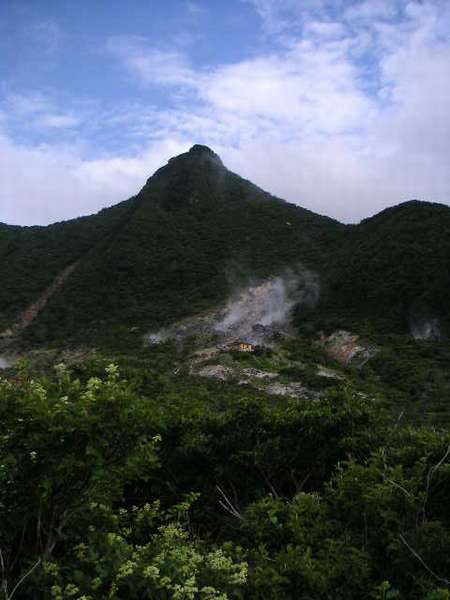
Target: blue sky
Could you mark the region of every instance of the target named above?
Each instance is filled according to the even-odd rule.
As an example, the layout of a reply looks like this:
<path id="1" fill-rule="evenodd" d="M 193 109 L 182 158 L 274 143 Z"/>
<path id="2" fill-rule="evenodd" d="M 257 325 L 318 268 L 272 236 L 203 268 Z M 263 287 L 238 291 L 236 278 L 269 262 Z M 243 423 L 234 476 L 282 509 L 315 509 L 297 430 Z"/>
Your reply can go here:
<path id="1" fill-rule="evenodd" d="M 194 143 L 206 143 L 219 153 L 228 167 L 282 198 L 350 223 L 411 197 L 450 204 L 450 3 L 446 0 L 206 0 L 176 1 L 0 0 L 0 222 L 40 225 L 93 212 L 133 195 L 159 166 Z"/>

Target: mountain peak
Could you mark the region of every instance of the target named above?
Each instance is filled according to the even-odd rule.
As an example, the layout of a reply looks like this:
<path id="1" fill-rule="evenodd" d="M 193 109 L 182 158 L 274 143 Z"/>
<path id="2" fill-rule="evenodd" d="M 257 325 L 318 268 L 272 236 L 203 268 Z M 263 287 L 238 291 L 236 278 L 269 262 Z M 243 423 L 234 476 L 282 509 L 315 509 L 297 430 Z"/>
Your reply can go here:
<path id="1" fill-rule="evenodd" d="M 193 157 L 200 158 L 203 160 L 211 161 L 223 167 L 223 164 L 218 154 L 217 154 L 211 149 L 207 145 L 195 144 L 189 150 L 188 154 Z"/>
<path id="2" fill-rule="evenodd" d="M 190 148 L 189 153 L 194 154 L 208 154 L 217 156 L 208 146 L 199 144 L 195 144 Z"/>
<path id="3" fill-rule="evenodd" d="M 219 156 L 211 149 L 207 145 L 196 144 L 191 147 L 189 151 L 174 157 L 169 160 L 169 164 L 174 162 L 178 163 L 180 159 L 184 162 L 186 160 L 190 162 L 193 161 L 202 163 L 206 162 L 210 162 L 214 163 L 219 166 L 223 167 L 223 164 Z"/>

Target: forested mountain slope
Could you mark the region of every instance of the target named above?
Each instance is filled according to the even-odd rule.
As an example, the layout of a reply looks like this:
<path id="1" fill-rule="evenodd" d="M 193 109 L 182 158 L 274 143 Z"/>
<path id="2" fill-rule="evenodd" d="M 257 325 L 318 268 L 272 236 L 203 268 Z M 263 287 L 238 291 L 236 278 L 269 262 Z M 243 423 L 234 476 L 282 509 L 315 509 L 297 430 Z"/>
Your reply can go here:
<path id="1" fill-rule="evenodd" d="M 364 220 L 357 226 L 349 227 L 347 239 L 335 262 L 330 284 L 328 309 L 341 314 L 348 314 L 356 318 L 375 318 L 381 329 L 403 332 L 419 327 L 424 323 L 436 321 L 443 338 L 448 332 L 450 309 L 450 208 L 444 205 L 415 201 L 411 201 L 386 209 L 373 217 Z"/>
<path id="2" fill-rule="evenodd" d="M 5 266 L 21 294 L 26 271 L 48 259 L 52 271 L 39 274 L 41 289 L 63 267 L 82 256 L 80 263 L 59 293 L 54 296 L 33 326 L 35 336 L 41 339 L 69 334 L 81 329 L 93 330 L 117 322 L 133 324 L 160 324 L 205 308 L 223 300 L 240 278 L 267 276 L 290 264 L 304 263 L 318 269 L 344 229 L 341 224 L 275 198 L 225 169 L 218 157 L 208 148 L 194 145 L 191 151 L 173 159 L 153 175 L 135 198 L 95 216 L 34 231 L 21 230 L 16 234 L 25 238 L 26 245 L 17 242 L 17 257 L 10 253 L 10 262 L 15 261 L 21 270 L 21 277 L 11 276 L 12 266 Z M 11 295 L 4 292 L 3 314 L 10 307 Z M 24 306 L 14 301 L 17 309 Z"/>
<path id="3" fill-rule="evenodd" d="M 132 199 L 92 216 L 80 218 L 43 227 L 22 227 L 0 224 L 0 328 L 4 328 L 16 321 L 18 317 L 54 280 L 63 269 L 84 257 L 98 244 L 116 231 L 134 205 L 134 200 Z"/>
<path id="4" fill-rule="evenodd" d="M 413 201 L 388 209 L 356 225 L 345 225 L 276 198 L 226 169 L 217 155 L 207 147 L 196 145 L 190 151 L 172 159 L 151 177 L 138 195 L 98 214 L 44 227 L 0 227 L 0 325 L 3 330 L 19 319 L 25 309 L 47 290 L 63 270 L 76 263 L 76 267 L 47 302 L 26 332 L 28 339 L 34 343 L 76 335 L 90 339 L 113 325 L 156 327 L 222 303 L 238 284 L 272 275 L 287 267 L 302 265 L 318 274 L 321 284 L 320 314 L 362 321 L 373 320 L 381 329 L 407 333 L 415 321 L 436 322 L 445 336 L 450 304 L 450 207 Z"/>
<path id="5" fill-rule="evenodd" d="M 388 209 L 356 225 L 344 225 L 278 199 L 227 170 L 210 148 L 195 146 L 157 171 L 135 197 L 95 215 L 45 227 L 0 226 L 0 499 L 0 596 L 10 599 L 205 599 L 426 600 L 449 600 L 450 546 L 450 409 L 450 347 L 446 338 L 449 315 L 450 207 L 413 201 Z M 308 313 L 301 291 L 309 286 L 321 295 Z"/>

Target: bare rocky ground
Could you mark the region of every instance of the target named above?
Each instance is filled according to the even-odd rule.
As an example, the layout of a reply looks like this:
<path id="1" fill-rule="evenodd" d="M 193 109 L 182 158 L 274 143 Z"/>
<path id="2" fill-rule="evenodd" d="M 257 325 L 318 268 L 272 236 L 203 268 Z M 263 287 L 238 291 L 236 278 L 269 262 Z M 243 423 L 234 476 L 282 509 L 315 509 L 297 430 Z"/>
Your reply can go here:
<path id="1" fill-rule="evenodd" d="M 174 342 L 182 357 L 193 348 L 189 361 L 189 367 L 192 375 L 250 387 L 274 396 L 284 396 L 314 400 L 320 397 L 322 389 L 334 384 L 339 385 L 346 378 L 338 370 L 308 361 L 306 365 L 298 361 L 288 359 L 284 354 L 283 346 L 296 339 L 290 320 L 291 310 L 301 300 L 306 288 L 300 291 L 298 275 L 287 273 L 254 283 L 238 290 L 222 307 L 178 322 L 164 329 L 147 335 L 144 341 L 151 345 L 169 341 Z M 358 336 L 347 331 L 339 330 L 327 336 L 322 335 L 317 343 L 325 355 L 343 366 L 352 365 L 360 368 L 376 353 L 376 349 L 362 342 Z M 19 321 L 8 330 L 0 333 L 0 337 L 7 340 L 28 326 L 45 306 L 49 299 L 63 284 L 77 266 L 73 264 L 61 273 L 37 301 L 24 312 Z M 95 351 L 87 348 L 75 348 L 56 351 L 38 351 L 27 356 L 35 365 L 46 366 L 60 362 L 70 364 L 81 362 L 92 357 Z M 234 356 L 229 350 L 240 343 L 245 343 L 259 350 L 258 356 L 270 355 L 271 359 L 258 359 L 256 355 L 248 358 Z M 15 359 L 9 356 L 6 349 L 0 357 L 0 369 L 7 369 L 14 365 Z M 307 289 L 318 295 L 318 283 L 309 277 Z M 324 385 L 320 385 L 320 379 L 324 380 Z"/>
<path id="2" fill-rule="evenodd" d="M 272 335 L 270 346 L 262 344 L 259 349 L 270 348 L 271 359 L 261 360 L 254 354 L 240 361 L 234 353 L 228 353 L 224 345 L 218 343 L 202 349 L 197 349 L 192 355 L 190 361 L 190 371 L 192 375 L 250 387 L 271 395 L 317 400 L 323 392 L 319 381 L 323 379 L 323 388 L 342 384 L 347 378 L 338 365 L 344 367 L 353 366 L 359 369 L 377 353 L 378 348 L 361 340 L 359 336 L 348 331 L 338 330 L 328 336 L 323 335 L 313 344 L 322 350 L 325 361 L 330 359 L 335 366 L 309 362 L 305 364 L 290 360 L 284 355 L 283 344 L 288 338 L 291 342 L 293 338 L 280 335 L 278 340 Z M 317 382 L 311 390 L 306 373 L 308 367 L 310 382 L 312 373 Z M 289 375 L 295 380 L 288 381 L 286 375 L 286 368 L 294 372 Z M 302 380 L 302 373 L 305 373 L 305 381 Z"/>
<path id="3" fill-rule="evenodd" d="M 320 339 L 320 344 L 331 358 L 344 365 L 351 364 L 359 368 L 363 366 L 377 353 L 377 348 L 372 345 L 366 344 L 362 342 L 359 336 L 344 330 L 339 330 L 334 332 L 329 336 L 322 335 Z"/>
<path id="4" fill-rule="evenodd" d="M 364 342 L 356 335 L 348 331 L 338 330 L 328 336 L 322 335 L 311 345 L 321 349 L 325 362 L 329 360 L 337 366 L 325 366 L 307 359 L 305 364 L 287 359 L 282 347 L 297 340 L 289 322 L 289 310 L 291 306 L 285 283 L 280 279 L 270 279 L 260 284 L 241 290 L 237 297 L 222 308 L 180 321 L 167 328 L 146 336 L 145 341 L 151 345 L 167 341 L 173 341 L 183 353 L 189 346 L 194 348 L 189 360 L 190 373 L 196 376 L 248 386 L 271 395 L 315 399 L 320 396 L 322 388 L 341 384 L 345 379 L 337 365 L 361 367 L 377 353 L 376 348 Z M 257 352 L 246 358 L 239 359 L 232 350 L 235 346 L 240 347 L 238 342 L 250 343 Z M 271 359 L 267 360 L 257 358 L 270 352 Z M 311 377 L 315 388 L 311 390 Z M 325 380 L 321 386 L 320 379 Z"/>
<path id="5" fill-rule="evenodd" d="M 271 395 L 315 399 L 319 397 L 322 389 L 334 384 L 338 385 L 345 380 L 345 376 L 337 370 L 307 360 L 307 366 L 283 357 L 283 345 L 296 339 L 290 320 L 291 310 L 300 300 L 298 278 L 291 273 L 283 276 L 273 277 L 238 290 L 223 307 L 176 323 L 169 327 L 148 335 L 145 341 L 151 344 L 173 341 L 181 351 L 193 344 L 195 349 L 189 361 L 191 375 L 249 386 Z M 315 345 L 321 349 L 325 363 L 328 359 L 345 367 L 351 365 L 360 368 L 376 353 L 376 349 L 362 342 L 358 336 L 343 330 L 338 330 L 328 336 L 322 335 Z M 236 345 L 239 349 L 239 343 L 250 345 L 263 355 L 270 351 L 271 360 L 264 360 L 249 357 L 241 359 L 228 352 Z M 318 295 L 318 283 L 309 278 L 307 287 Z M 311 385 L 320 391 L 310 389 Z M 321 386 L 320 379 L 324 380 Z"/>
<path id="6" fill-rule="evenodd" d="M 321 365 L 317 365 L 317 375 L 324 378 L 338 381 L 342 381 L 346 378 L 341 374 L 339 373 L 335 370 Z"/>
<path id="7" fill-rule="evenodd" d="M 295 303 L 293 286 L 296 280 L 291 276 L 278 276 L 256 283 L 240 289 L 221 307 L 190 318 L 184 319 L 170 326 L 149 334 L 144 338 L 147 343 L 156 344 L 170 340 L 175 341 L 179 346 L 183 346 L 187 340 L 194 338 L 208 346 L 215 346 L 232 343 L 238 341 L 269 347 L 273 346 L 279 338 L 292 336 L 290 321 L 290 311 Z M 203 352 L 207 352 L 210 348 L 205 347 Z"/>
<path id="8" fill-rule="evenodd" d="M 293 382 L 285 383 L 278 381 L 279 377 L 278 373 L 258 369 L 253 367 L 241 368 L 238 366 L 228 366 L 221 364 L 216 364 L 201 366 L 191 365 L 191 374 L 224 382 L 235 383 L 239 385 L 247 385 L 270 395 L 279 396 L 286 396 L 313 400 L 319 398 L 320 393 L 309 389 L 300 382 Z"/>

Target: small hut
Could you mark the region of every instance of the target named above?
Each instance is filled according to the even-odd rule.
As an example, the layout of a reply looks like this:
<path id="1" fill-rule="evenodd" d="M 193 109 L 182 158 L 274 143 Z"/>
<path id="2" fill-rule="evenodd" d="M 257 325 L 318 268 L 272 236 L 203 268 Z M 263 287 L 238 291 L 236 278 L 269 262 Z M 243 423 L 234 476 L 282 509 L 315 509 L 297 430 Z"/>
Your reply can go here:
<path id="1" fill-rule="evenodd" d="M 253 352 L 254 350 L 254 345 L 248 342 L 242 341 L 237 341 L 232 344 L 230 348 L 231 350 L 235 350 L 241 352 Z"/>

